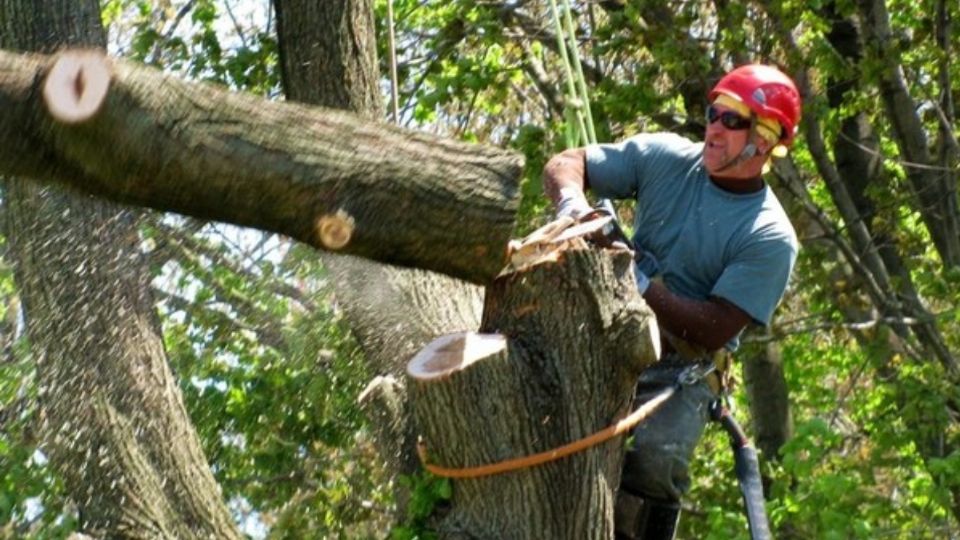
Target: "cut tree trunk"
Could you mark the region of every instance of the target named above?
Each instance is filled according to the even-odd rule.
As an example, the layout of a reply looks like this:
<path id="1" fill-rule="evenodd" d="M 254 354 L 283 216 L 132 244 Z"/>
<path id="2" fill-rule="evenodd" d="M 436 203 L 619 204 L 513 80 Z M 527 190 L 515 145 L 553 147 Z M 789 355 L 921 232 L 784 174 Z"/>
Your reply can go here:
<path id="1" fill-rule="evenodd" d="M 480 332 L 451 334 L 437 339 L 412 359 L 407 368 L 417 424 L 425 442 L 430 463 L 449 468 L 475 467 L 552 450 L 605 429 L 628 415 L 638 374 L 657 359 L 659 342 L 653 315 L 636 290 L 628 252 L 585 249 L 581 247 L 561 252 L 559 257 L 502 275 L 488 289 Z M 613 534 L 613 504 L 623 456 L 623 436 L 618 436 L 578 453 L 542 465 L 485 477 L 454 480 L 452 508 L 439 530 L 444 537 L 532 539 L 610 539 Z"/>
<path id="2" fill-rule="evenodd" d="M 155 70 L 88 51 L 66 51 L 55 56 L 23 55 L 0 51 L 0 168 L 0 173 L 57 182 L 116 201 L 281 233 L 321 249 L 430 270 L 477 283 L 488 283 L 502 268 L 517 209 L 522 162 L 519 154 L 491 147 L 459 142 L 363 120 L 352 114 L 291 103 L 278 103 L 224 91 L 211 85 L 189 84 Z"/>

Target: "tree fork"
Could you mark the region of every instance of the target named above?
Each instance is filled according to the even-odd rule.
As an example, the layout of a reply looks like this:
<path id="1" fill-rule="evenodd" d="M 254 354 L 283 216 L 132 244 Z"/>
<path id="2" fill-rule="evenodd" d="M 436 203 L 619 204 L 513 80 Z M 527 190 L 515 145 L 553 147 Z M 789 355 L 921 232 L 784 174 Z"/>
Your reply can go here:
<path id="1" fill-rule="evenodd" d="M 466 332 L 439 337 L 410 360 L 407 370 L 415 417 L 431 463 L 450 468 L 469 468 L 549 451 L 591 435 L 617 422 L 629 413 L 637 376 L 659 356 L 659 340 L 653 315 L 636 290 L 628 251 L 571 249 L 497 278 L 488 289 L 480 333 Z M 454 480 L 452 508 L 439 530 L 446 537 L 533 539 L 538 538 L 607 539 L 613 536 L 613 502 L 621 468 L 623 437 L 618 437 L 578 453 L 545 464 L 490 476 Z"/>
<path id="2" fill-rule="evenodd" d="M 364 120 L 349 113 L 286 102 L 271 102 L 208 85 L 187 83 L 153 69 L 106 56 L 93 50 L 69 50 L 53 55 L 0 53 L 0 174 L 61 183 L 111 200 L 281 233 L 321 249 L 438 272 L 476 283 L 487 284 L 502 268 L 518 205 L 522 158 L 515 153 L 483 145 L 467 144 Z"/>

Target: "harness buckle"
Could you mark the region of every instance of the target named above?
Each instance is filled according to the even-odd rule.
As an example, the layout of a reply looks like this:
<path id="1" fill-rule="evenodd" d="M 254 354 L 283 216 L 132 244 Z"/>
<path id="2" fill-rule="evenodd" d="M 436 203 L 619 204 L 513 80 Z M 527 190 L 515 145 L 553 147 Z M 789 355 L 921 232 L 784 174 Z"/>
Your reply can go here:
<path id="1" fill-rule="evenodd" d="M 706 362 L 704 363 L 693 363 L 683 369 L 678 376 L 677 380 L 680 385 L 690 386 L 699 382 L 715 371 L 717 367 L 714 362 Z"/>

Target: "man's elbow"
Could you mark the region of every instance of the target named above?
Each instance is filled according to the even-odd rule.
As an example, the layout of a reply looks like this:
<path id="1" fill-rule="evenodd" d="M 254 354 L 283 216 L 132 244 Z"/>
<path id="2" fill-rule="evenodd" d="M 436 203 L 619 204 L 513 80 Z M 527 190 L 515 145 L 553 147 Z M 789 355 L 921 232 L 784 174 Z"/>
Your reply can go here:
<path id="1" fill-rule="evenodd" d="M 711 337 L 704 340 L 701 345 L 704 349 L 712 353 L 721 349 L 727 345 L 731 339 L 733 339 L 734 335 L 730 335 L 729 337 L 724 336 L 720 337 Z"/>
<path id="2" fill-rule="evenodd" d="M 586 184 L 585 175 L 585 160 L 586 154 L 584 148 L 571 148 L 555 155 L 544 166 L 542 177 L 543 185 L 546 192 L 550 193 L 562 186 L 576 185 L 584 189 Z"/>

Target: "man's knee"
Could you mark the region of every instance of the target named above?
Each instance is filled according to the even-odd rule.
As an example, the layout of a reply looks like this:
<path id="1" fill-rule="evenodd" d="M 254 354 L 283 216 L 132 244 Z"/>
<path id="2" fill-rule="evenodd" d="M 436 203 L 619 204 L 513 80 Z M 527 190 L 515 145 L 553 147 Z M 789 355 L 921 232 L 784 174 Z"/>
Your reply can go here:
<path id="1" fill-rule="evenodd" d="M 690 488 L 689 463 L 709 418 L 709 404 L 716 397 L 703 382 L 683 387 L 634 430 L 632 446 L 625 456 L 621 486 L 634 493 L 659 499 L 678 500 Z"/>

